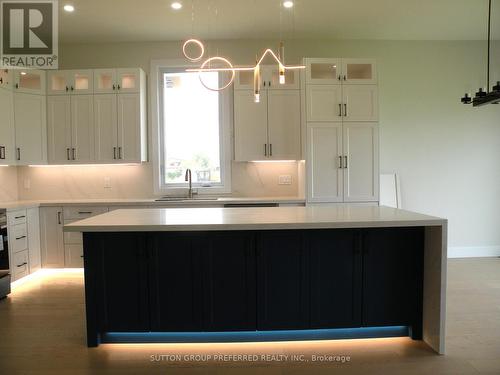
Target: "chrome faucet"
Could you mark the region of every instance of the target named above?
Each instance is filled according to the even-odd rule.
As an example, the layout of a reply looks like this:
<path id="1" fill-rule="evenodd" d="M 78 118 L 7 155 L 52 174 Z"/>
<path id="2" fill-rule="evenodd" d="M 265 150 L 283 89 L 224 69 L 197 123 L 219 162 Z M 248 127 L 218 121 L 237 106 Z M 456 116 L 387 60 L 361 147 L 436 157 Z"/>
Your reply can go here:
<path id="1" fill-rule="evenodd" d="M 191 199 L 193 198 L 192 183 L 192 176 L 191 169 L 187 168 L 189 169 L 186 169 L 185 177 L 185 181 L 190 183 L 189 184 L 188 198 Z"/>

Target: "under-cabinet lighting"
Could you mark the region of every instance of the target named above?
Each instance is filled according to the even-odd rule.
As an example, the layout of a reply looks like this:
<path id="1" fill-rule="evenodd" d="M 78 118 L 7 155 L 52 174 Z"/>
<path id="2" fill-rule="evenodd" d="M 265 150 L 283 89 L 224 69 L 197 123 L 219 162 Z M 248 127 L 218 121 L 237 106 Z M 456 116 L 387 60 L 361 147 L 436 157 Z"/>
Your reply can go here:
<path id="1" fill-rule="evenodd" d="M 65 5 L 64 5 L 63 9 L 67 12 L 73 12 L 75 9 L 73 5 L 67 4 Z"/>
<path id="2" fill-rule="evenodd" d="M 249 162 L 256 163 L 294 163 L 299 161 L 301 160 L 254 160 Z"/>
<path id="3" fill-rule="evenodd" d="M 173 2 L 172 4 L 171 2 L 171 6 L 174 10 L 178 10 L 182 8 L 182 3 L 178 2 Z"/>
<path id="4" fill-rule="evenodd" d="M 28 165 L 29 167 L 36 168 L 51 168 L 70 167 L 105 167 L 114 166 L 112 167 L 121 166 L 138 166 L 142 164 L 140 163 L 121 163 L 119 164 L 73 164 L 51 165 Z"/>

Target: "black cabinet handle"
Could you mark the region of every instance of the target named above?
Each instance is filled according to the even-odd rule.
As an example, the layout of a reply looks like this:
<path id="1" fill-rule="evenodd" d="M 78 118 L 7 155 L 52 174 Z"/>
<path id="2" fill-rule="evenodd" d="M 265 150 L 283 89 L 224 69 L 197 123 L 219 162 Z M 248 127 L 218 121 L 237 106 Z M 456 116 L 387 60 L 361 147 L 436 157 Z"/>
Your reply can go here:
<path id="1" fill-rule="evenodd" d="M 24 218 L 27 216 L 23 215 L 21 216 L 15 216 L 14 219 L 19 219 Z"/>
<path id="2" fill-rule="evenodd" d="M 70 160 L 70 150 L 71 149 L 67 148 L 67 160 Z"/>
<path id="3" fill-rule="evenodd" d="M 62 224 L 61 217 L 61 213 L 60 211 L 58 212 L 57 213 L 58 224 L 60 225 Z"/>
<path id="4" fill-rule="evenodd" d="M 19 240 L 27 237 L 26 236 L 26 235 L 18 237 L 14 238 L 17 240 Z"/>
<path id="5" fill-rule="evenodd" d="M 118 83 L 117 88 L 119 91 L 121 88 L 121 87 Z"/>
<path id="6" fill-rule="evenodd" d="M 3 78 L 0 77 L 0 84 L 3 84 Z"/>
<path id="7" fill-rule="evenodd" d="M 94 212 L 90 211 L 79 211 L 78 214 L 91 214 Z"/>
<path id="8" fill-rule="evenodd" d="M 113 91 L 114 90 L 116 89 L 116 88 L 114 84 L 112 86 Z"/>
<path id="9" fill-rule="evenodd" d="M 337 168 L 341 169 L 343 168 L 342 157 L 342 156 L 337 157 L 339 158 L 339 167 Z"/>
<path id="10" fill-rule="evenodd" d="M 23 266 L 28 264 L 26 263 L 28 262 L 23 262 L 23 263 L 16 266 L 19 268 Z"/>
<path id="11" fill-rule="evenodd" d="M 75 87 L 71 86 L 71 91 L 75 90 L 74 89 L 74 88 Z"/>
<path id="12" fill-rule="evenodd" d="M 116 147 L 113 147 L 113 159 L 117 160 L 116 159 Z"/>
<path id="13" fill-rule="evenodd" d="M 68 92 L 68 86 L 65 87 L 66 92 Z"/>
<path id="14" fill-rule="evenodd" d="M 118 147 L 118 159 L 122 159 L 122 147 L 120 147 L 122 146 Z"/>
<path id="15" fill-rule="evenodd" d="M 0 159 L 4 159 L 6 158 L 5 153 L 5 146 L 0 146 Z"/>
<path id="16" fill-rule="evenodd" d="M 19 88 L 19 84 L 16 83 L 15 86 L 16 90 L 17 89 Z"/>
<path id="17" fill-rule="evenodd" d="M 267 144 L 264 144 L 264 154 L 267 158 Z"/>
<path id="18" fill-rule="evenodd" d="M 82 255 L 79 257 L 84 258 L 84 256 Z"/>
<path id="19" fill-rule="evenodd" d="M 344 107 L 344 116 L 347 117 L 348 115 L 347 109 L 347 105 L 345 102 Z"/>
<path id="20" fill-rule="evenodd" d="M 17 148 L 17 160 L 20 161 L 21 159 L 21 152 L 20 148 Z"/>
<path id="21" fill-rule="evenodd" d="M 341 117 L 342 115 L 342 105 L 343 104 L 339 103 L 339 112 L 338 116 Z"/>
<path id="22" fill-rule="evenodd" d="M 74 148 L 72 148 L 72 160 L 76 160 L 76 149 Z"/>
<path id="23" fill-rule="evenodd" d="M 344 81 L 346 81 L 346 75 L 343 76 Z"/>
<path id="24" fill-rule="evenodd" d="M 344 167 L 345 168 L 347 169 L 348 167 L 348 157 L 346 156 L 344 156 L 344 162 L 345 160 Z"/>
<path id="25" fill-rule="evenodd" d="M 273 153 L 272 152 L 272 144 L 269 145 L 270 151 L 269 152 L 271 157 Z"/>

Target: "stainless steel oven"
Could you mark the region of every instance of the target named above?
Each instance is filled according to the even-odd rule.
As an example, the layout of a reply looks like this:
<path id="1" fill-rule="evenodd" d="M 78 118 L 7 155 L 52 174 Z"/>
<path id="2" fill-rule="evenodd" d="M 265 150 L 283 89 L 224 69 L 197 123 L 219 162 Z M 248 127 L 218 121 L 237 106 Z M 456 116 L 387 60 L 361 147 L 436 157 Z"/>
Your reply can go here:
<path id="1" fill-rule="evenodd" d="M 10 293 L 10 283 L 11 279 L 9 269 L 9 259 L 8 242 L 7 223 L 6 210 L 0 210 L 0 299 L 4 298 L 6 295 Z"/>

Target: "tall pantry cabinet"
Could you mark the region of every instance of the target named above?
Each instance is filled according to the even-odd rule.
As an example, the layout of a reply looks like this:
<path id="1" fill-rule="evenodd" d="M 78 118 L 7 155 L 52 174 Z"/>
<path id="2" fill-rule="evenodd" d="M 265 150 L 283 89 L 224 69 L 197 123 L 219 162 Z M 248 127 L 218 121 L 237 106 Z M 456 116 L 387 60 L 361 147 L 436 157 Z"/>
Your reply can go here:
<path id="1" fill-rule="evenodd" d="M 378 121 L 378 93 L 376 63 L 370 59 L 321 59 L 309 58 L 304 60 L 306 65 L 305 82 L 307 177 L 307 201 L 311 203 L 346 202 L 377 202 L 379 198 L 379 144 Z"/>

